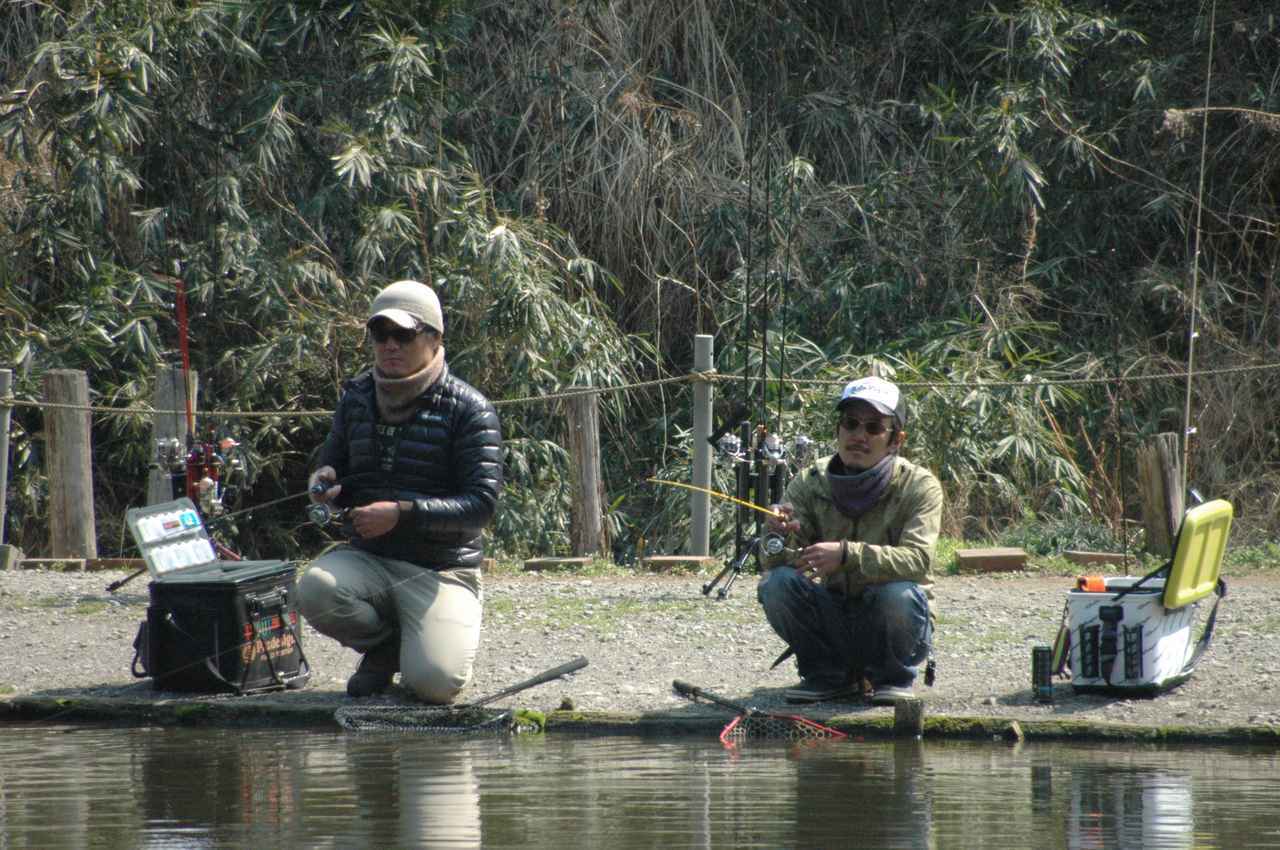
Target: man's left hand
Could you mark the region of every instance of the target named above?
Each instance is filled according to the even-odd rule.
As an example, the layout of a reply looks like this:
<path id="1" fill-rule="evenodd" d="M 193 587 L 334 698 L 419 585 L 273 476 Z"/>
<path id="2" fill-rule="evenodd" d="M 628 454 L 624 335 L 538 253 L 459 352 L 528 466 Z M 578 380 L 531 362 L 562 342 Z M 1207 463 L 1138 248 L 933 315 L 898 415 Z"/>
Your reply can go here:
<path id="1" fill-rule="evenodd" d="M 841 572 L 841 543 L 827 541 L 813 544 L 802 549 L 795 568 L 805 575 L 815 580 L 824 579 Z"/>
<path id="2" fill-rule="evenodd" d="M 350 510 L 348 515 L 352 526 L 358 537 L 366 539 L 380 536 L 392 530 L 400 519 L 400 504 L 395 501 L 379 501 Z"/>

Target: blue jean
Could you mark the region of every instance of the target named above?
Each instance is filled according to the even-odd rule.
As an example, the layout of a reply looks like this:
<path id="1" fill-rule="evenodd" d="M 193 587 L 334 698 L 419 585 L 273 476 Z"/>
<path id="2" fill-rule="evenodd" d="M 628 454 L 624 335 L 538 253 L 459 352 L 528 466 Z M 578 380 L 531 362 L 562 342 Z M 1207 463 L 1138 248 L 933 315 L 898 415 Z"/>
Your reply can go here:
<path id="1" fill-rule="evenodd" d="M 867 586 L 856 599 L 849 599 L 809 580 L 791 567 L 783 566 L 769 571 L 760 581 L 756 593 L 771 627 L 794 651 L 801 678 L 835 683 L 864 676 L 876 687 L 891 686 L 909 687 L 929 654 L 932 632 L 926 595 L 915 582 L 899 581 Z"/>

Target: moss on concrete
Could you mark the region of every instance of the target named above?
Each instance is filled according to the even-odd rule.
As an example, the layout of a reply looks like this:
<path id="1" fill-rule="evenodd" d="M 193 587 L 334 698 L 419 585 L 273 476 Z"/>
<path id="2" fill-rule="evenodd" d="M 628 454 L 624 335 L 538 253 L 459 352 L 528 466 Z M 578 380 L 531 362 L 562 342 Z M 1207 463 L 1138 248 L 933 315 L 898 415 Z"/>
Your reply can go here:
<path id="1" fill-rule="evenodd" d="M 287 693 L 253 697 L 175 698 L 77 698 L 30 695 L 0 697 L 0 721 L 33 721 L 137 724 L 336 728 L 332 711 L 346 701 L 337 695 L 332 701 L 312 699 L 306 702 L 292 701 Z M 1090 721 L 1052 720 L 1018 720 L 984 717 L 926 716 L 923 726 L 924 739 L 1115 741 L 1142 743 L 1225 744 L 1248 743 L 1280 746 L 1280 726 L 1148 726 Z M 546 712 L 545 729 L 548 734 L 673 736 L 717 736 L 732 716 L 726 712 L 671 712 L 635 713 L 565 710 Z M 895 734 L 892 713 L 840 715 L 820 721 L 855 738 L 889 738 Z"/>

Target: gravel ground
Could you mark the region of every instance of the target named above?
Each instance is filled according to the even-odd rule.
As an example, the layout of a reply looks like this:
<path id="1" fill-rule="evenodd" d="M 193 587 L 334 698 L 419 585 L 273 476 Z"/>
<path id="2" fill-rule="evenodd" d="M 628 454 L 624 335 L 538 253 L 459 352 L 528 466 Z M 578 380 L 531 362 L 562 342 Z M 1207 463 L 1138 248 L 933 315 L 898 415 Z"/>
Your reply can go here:
<path id="1" fill-rule="evenodd" d="M 553 708 L 567 698 L 579 709 L 641 713 L 678 710 L 688 703 L 672 694 L 671 681 L 679 678 L 726 697 L 764 707 L 782 704 L 780 691 L 797 679 L 790 663 L 768 670 L 783 645 L 767 626 L 754 599 L 754 578 L 743 577 L 724 601 L 702 596 L 700 576 L 582 577 L 531 573 L 486 576 L 485 627 L 474 678 L 463 699 L 475 699 L 582 654 L 591 664 L 574 676 L 527 692 L 518 699 L 528 707 Z M 1227 578 L 1230 592 L 1221 606 L 1212 645 L 1189 683 L 1155 699 L 1125 699 L 1073 694 L 1069 684 L 1058 679 L 1053 705 L 1034 703 L 1030 690 L 1031 647 L 1053 641 L 1071 578 L 1013 574 L 944 577 L 935 589 L 941 612 L 936 642 L 938 680 L 932 689 L 917 685 L 928 715 L 1100 721 L 1158 726 L 1280 726 L 1280 660 L 1274 652 L 1280 621 L 1275 604 L 1280 574 L 1265 572 Z M 167 697 L 131 676 L 132 642 L 148 601 L 145 577 L 110 595 L 104 587 L 124 573 L 66 573 L 25 569 L 0 573 L 0 695 Z M 306 688 L 286 694 L 290 700 L 345 702 L 344 684 L 358 656 L 307 627 L 302 641 L 314 673 Z M 813 714 L 893 711 L 847 702 L 814 707 Z"/>

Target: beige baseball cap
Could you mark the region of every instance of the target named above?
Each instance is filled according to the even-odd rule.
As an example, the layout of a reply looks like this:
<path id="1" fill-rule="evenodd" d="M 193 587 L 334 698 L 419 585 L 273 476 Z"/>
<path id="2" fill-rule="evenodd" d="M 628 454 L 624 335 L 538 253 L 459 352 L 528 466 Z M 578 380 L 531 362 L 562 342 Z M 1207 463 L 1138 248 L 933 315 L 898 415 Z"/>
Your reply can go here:
<path id="1" fill-rule="evenodd" d="M 438 296 L 429 286 L 413 280 L 401 280 L 388 285 L 377 294 L 370 306 L 370 316 L 366 325 L 380 318 L 385 318 L 406 329 L 415 329 L 424 325 L 442 334 L 444 330 L 442 311 Z"/>

